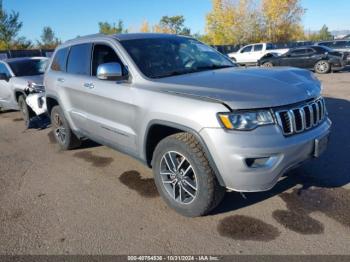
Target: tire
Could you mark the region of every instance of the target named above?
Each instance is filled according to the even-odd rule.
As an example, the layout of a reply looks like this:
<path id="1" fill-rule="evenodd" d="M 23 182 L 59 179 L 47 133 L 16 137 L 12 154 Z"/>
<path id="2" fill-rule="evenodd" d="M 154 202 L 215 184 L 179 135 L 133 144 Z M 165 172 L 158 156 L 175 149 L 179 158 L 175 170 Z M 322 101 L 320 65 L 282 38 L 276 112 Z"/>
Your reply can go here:
<path id="1" fill-rule="evenodd" d="M 74 149 L 80 146 L 81 142 L 71 129 L 66 119 L 60 106 L 54 106 L 52 109 L 51 114 L 51 118 L 52 130 L 54 134 L 54 136 L 57 142 L 62 150 L 69 150 Z"/>
<path id="2" fill-rule="evenodd" d="M 222 200 L 225 194 L 225 188 L 221 187 L 218 182 L 214 172 L 210 165 L 201 145 L 194 136 L 188 133 L 178 133 L 165 138 L 159 143 L 154 151 L 152 164 L 156 184 L 158 191 L 169 207 L 173 209 L 182 215 L 189 217 L 194 217 L 206 215 L 216 207 Z M 174 162 L 177 167 L 174 173 Z M 169 158 L 172 157 L 173 162 Z"/>
<path id="3" fill-rule="evenodd" d="M 25 123 L 25 127 L 28 128 L 30 128 L 30 122 L 31 118 L 35 116 L 35 114 L 32 109 L 28 106 L 25 100 L 25 99 L 24 95 L 20 95 L 18 100 L 18 104 L 21 112 L 22 113 L 22 117 Z"/>
<path id="4" fill-rule="evenodd" d="M 324 60 L 321 60 L 317 62 L 314 67 L 316 73 L 321 74 L 326 74 L 330 72 L 331 70 L 331 66 L 328 61 Z"/>
<path id="5" fill-rule="evenodd" d="M 272 68 L 274 65 L 270 62 L 266 62 L 262 64 L 262 67 L 268 68 Z"/>

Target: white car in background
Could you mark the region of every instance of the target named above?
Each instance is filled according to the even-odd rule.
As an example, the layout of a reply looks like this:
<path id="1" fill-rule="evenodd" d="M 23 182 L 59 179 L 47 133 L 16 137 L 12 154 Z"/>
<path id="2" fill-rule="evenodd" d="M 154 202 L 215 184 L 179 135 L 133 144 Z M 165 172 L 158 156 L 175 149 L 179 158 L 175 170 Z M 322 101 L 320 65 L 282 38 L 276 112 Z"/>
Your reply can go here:
<path id="1" fill-rule="evenodd" d="M 23 57 L 21 58 L 11 58 L 0 61 L 0 109 L 13 110 L 21 110 L 27 129 L 29 127 L 31 118 L 37 115 L 40 115 L 46 112 L 45 90 L 43 84 L 43 76 L 49 59 L 45 57 Z"/>
<path id="2" fill-rule="evenodd" d="M 289 49 L 277 49 L 274 47 L 276 46 L 271 43 L 258 43 L 254 44 L 246 45 L 236 52 L 230 53 L 228 55 L 232 60 L 241 65 L 257 65 L 258 60 L 260 59 L 267 54 L 280 55 L 281 55 L 289 51 Z"/>

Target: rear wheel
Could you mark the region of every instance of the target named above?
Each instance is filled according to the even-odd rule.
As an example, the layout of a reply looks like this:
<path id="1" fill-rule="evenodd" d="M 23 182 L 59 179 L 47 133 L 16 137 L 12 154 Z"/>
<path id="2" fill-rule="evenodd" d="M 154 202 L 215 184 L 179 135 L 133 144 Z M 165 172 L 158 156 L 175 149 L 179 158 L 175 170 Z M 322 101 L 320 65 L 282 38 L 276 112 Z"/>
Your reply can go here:
<path id="1" fill-rule="evenodd" d="M 186 133 L 179 133 L 170 136 L 162 140 L 156 147 L 153 157 L 153 169 L 157 188 L 160 194 L 168 205 L 182 215 L 190 217 L 202 216 L 208 213 L 218 205 L 222 200 L 225 193 L 225 189 L 219 185 L 214 172 L 210 166 L 205 154 L 200 144 L 193 135 Z"/>
<path id="2" fill-rule="evenodd" d="M 56 106 L 52 108 L 51 115 L 51 120 L 53 132 L 57 142 L 62 150 L 67 150 L 76 148 L 80 146 L 81 142 L 71 129 L 66 119 L 60 106 Z"/>
<path id="3" fill-rule="evenodd" d="M 30 119 L 35 116 L 35 114 L 32 110 L 27 104 L 25 100 L 25 99 L 24 95 L 21 95 L 18 100 L 18 104 L 21 112 L 22 113 L 22 117 L 25 123 L 26 128 L 29 128 L 30 126 Z"/>
<path id="4" fill-rule="evenodd" d="M 273 66 L 274 65 L 270 62 L 266 62 L 262 64 L 262 67 L 268 68 L 272 68 Z"/>
<path id="5" fill-rule="evenodd" d="M 320 61 L 318 61 L 315 65 L 315 72 L 319 74 L 325 74 L 330 72 L 331 71 L 331 67 L 328 61 L 322 60 Z"/>

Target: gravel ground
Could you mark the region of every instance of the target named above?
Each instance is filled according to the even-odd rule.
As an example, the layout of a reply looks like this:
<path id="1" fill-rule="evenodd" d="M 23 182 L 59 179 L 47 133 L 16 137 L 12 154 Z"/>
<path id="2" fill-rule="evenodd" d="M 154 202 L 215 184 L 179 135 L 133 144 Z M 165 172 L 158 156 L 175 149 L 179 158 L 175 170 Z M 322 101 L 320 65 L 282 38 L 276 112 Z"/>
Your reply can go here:
<path id="1" fill-rule="evenodd" d="M 321 158 L 294 170 L 280 180 L 274 189 L 268 192 L 246 194 L 246 200 L 237 192 L 228 193 L 223 203 L 211 214 L 205 217 L 192 219 L 181 217 L 166 206 L 157 193 L 151 171 L 129 157 L 107 148 L 90 142 L 85 143 L 81 149 L 67 152 L 60 151 L 55 143 L 49 128 L 25 130 L 19 112 L 4 112 L 0 114 L 0 254 L 214 254 L 350 254 L 350 186 L 350 162 L 347 155 L 350 150 L 350 72 L 341 72 L 318 77 L 322 80 L 329 113 L 333 123 L 333 131 L 328 151 Z"/>

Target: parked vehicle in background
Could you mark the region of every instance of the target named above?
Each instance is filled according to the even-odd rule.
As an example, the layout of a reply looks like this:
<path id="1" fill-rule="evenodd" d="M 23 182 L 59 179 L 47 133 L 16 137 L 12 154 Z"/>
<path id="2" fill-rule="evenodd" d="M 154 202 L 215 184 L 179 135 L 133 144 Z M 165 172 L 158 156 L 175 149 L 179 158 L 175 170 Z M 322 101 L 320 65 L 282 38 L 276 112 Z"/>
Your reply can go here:
<path id="1" fill-rule="evenodd" d="M 58 47 L 44 78 L 48 111 L 51 116 L 53 132 L 60 147 L 65 150 L 78 147 L 82 138 L 88 138 L 123 152 L 141 161 L 153 169 L 157 189 L 167 204 L 181 214 L 192 217 L 206 214 L 218 205 L 223 198 L 226 188 L 238 191 L 264 191 L 273 187 L 281 175 L 307 159 L 318 156 L 326 149 L 331 122 L 328 118 L 324 99 L 320 96 L 321 84 L 309 71 L 298 69 L 283 69 L 239 68 L 229 59 L 215 50 L 192 38 L 163 34 L 122 34 L 118 35 L 96 35 L 74 39 Z"/>
<path id="2" fill-rule="evenodd" d="M 350 52 L 350 40 L 334 40 L 332 41 L 325 41 L 317 42 L 315 45 L 321 46 L 325 46 L 332 49 L 336 51 L 343 52 Z"/>
<path id="3" fill-rule="evenodd" d="M 43 79 L 43 75 L 47 65 L 48 59 L 44 57 L 27 57 L 23 58 L 13 58 L 0 61 L 0 108 L 6 109 L 19 110 L 22 112 L 23 118 L 27 127 L 29 127 L 30 118 L 36 115 L 34 111 L 27 105 L 26 100 L 27 96 L 31 93 L 40 93 L 44 92 Z M 42 104 L 46 101 L 42 100 Z"/>
<path id="4" fill-rule="evenodd" d="M 266 55 L 259 60 L 258 65 L 265 67 L 284 66 L 289 66 L 303 68 L 313 70 L 320 74 L 324 74 L 328 73 L 332 71 L 340 70 L 344 68 L 346 64 L 346 57 L 343 53 L 335 51 L 326 47 L 322 46 L 309 46 L 307 47 L 303 47 L 292 49 L 288 52 L 280 56 L 271 55 Z"/>
<path id="5" fill-rule="evenodd" d="M 230 53 L 228 55 L 233 61 L 241 65 L 256 65 L 259 59 L 265 55 L 268 54 L 280 55 L 286 53 L 290 49 L 278 49 L 271 43 L 260 43 L 256 44 L 253 44 L 247 45 L 243 47 L 236 52 Z"/>

